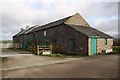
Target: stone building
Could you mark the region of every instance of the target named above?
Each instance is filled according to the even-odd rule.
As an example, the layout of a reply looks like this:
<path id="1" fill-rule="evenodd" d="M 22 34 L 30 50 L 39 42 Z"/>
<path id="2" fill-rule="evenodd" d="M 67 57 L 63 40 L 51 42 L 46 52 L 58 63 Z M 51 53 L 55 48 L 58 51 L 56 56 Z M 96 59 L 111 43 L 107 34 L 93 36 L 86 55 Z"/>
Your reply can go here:
<path id="1" fill-rule="evenodd" d="M 75 13 L 77 14 L 58 20 L 41 26 L 34 26 L 30 28 L 20 31 L 19 33 L 14 36 L 13 37 L 13 42 L 16 44 L 20 44 L 21 46 L 21 48 L 25 49 L 30 50 L 30 46 L 38 46 L 36 45 L 44 46 L 48 46 L 48 45 L 52 46 L 52 52 L 57 52 L 67 54 L 72 54 L 89 55 L 94 55 L 100 53 L 104 51 L 108 51 L 108 52 L 112 51 L 113 41 L 113 37 L 110 36 L 96 29 L 91 27 L 84 19 L 79 13 Z"/>

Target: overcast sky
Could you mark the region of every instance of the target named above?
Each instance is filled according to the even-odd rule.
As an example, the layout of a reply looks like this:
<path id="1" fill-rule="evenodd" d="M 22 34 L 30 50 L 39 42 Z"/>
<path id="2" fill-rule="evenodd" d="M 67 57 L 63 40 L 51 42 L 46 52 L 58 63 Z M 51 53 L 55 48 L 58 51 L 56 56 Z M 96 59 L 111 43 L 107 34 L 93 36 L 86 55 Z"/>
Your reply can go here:
<path id="1" fill-rule="evenodd" d="M 10 0 L 2 0 L 4 1 L 0 1 L 0 22 L 3 24 L 0 24 L 2 29 L 0 29 L 1 31 L 0 31 L 1 37 L 0 35 L 0 40 L 3 39 L 3 40 L 12 39 L 12 36 L 19 32 L 21 28 L 25 28 L 27 25 L 32 26 L 38 24 L 38 25 L 42 25 L 68 16 L 74 15 L 76 12 L 80 13 L 87 22 L 93 27 L 110 35 L 114 37 L 117 36 L 118 32 L 118 0 L 89 0 L 89 3 L 88 0 Z"/>

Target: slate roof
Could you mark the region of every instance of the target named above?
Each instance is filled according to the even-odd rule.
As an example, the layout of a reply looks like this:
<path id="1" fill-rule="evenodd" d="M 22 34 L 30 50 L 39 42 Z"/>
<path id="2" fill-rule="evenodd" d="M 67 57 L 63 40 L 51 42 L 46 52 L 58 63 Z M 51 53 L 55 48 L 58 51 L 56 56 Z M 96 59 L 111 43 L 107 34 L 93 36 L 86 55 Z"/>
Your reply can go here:
<path id="1" fill-rule="evenodd" d="M 22 30 L 15 35 L 13 36 L 18 36 L 22 34 L 25 30 Z"/>
<path id="2" fill-rule="evenodd" d="M 41 26 L 39 26 L 30 31 L 29 33 L 41 30 L 52 27 L 62 24 L 68 19 L 72 16 L 70 16 L 65 18 L 49 23 Z"/>
<path id="3" fill-rule="evenodd" d="M 27 29 L 25 29 L 21 31 L 17 34 L 14 36 L 17 36 L 29 33 L 31 31 L 35 28 L 39 26 L 40 25 L 36 25 Z"/>
<path id="4" fill-rule="evenodd" d="M 34 27 L 28 28 L 28 29 L 19 32 L 18 34 L 15 35 L 28 34 L 28 33 L 32 33 L 32 32 L 39 31 L 39 30 L 47 29 L 47 28 L 51 28 L 51 27 L 57 26 L 57 25 L 65 24 L 65 25 L 70 27 L 86 35 L 86 36 L 88 36 L 88 37 L 104 37 L 104 38 L 112 38 L 112 37 L 98 30 L 89 26 L 90 27 L 80 26 L 80 25 L 71 25 L 71 24 L 65 24 L 65 21 L 72 17 L 72 16 L 67 17 L 41 26 L 39 26 L 37 25 L 37 26 L 33 26 Z M 78 14 L 78 13 L 77 13 Z M 74 15 L 73 16 L 74 16 Z"/>
<path id="5" fill-rule="evenodd" d="M 38 27 L 39 27 L 39 25 L 35 25 L 35 26 L 28 28 L 28 30 L 26 30 L 24 34 L 26 34 L 30 32 L 34 29 Z"/>
<path id="6" fill-rule="evenodd" d="M 112 37 L 94 28 L 90 27 L 81 26 L 77 25 L 68 25 L 68 26 L 73 28 L 78 31 L 84 34 L 89 37 L 99 37 L 108 38 L 112 38 Z"/>

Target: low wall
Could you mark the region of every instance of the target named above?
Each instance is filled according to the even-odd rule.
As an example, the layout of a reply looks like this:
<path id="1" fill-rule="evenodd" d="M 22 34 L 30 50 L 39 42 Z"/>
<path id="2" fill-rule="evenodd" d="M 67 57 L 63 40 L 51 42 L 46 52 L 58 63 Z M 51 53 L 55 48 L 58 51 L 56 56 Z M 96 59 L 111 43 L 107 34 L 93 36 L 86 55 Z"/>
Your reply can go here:
<path id="1" fill-rule="evenodd" d="M 13 43 L 0 43 L 0 48 L 13 48 Z"/>
<path id="2" fill-rule="evenodd" d="M 0 43 L 0 49 L 7 48 L 20 48 L 20 45 L 19 44 L 7 43 Z"/>
<path id="3" fill-rule="evenodd" d="M 13 48 L 22 48 L 22 45 L 21 45 L 17 43 L 15 44 L 13 44 Z"/>

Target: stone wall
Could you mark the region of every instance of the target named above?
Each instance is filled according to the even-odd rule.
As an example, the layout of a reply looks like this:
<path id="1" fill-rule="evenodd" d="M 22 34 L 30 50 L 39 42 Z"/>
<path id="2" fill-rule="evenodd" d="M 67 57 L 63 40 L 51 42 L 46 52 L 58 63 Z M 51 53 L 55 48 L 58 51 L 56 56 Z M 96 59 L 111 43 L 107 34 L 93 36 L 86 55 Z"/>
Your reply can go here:
<path id="1" fill-rule="evenodd" d="M 78 25 L 88 27 L 90 26 L 80 14 L 77 13 L 70 18 L 64 22 L 65 24 Z"/>
<path id="2" fill-rule="evenodd" d="M 13 48 L 14 44 L 13 46 L 13 43 L 1 43 L 0 46 L 1 50 L 3 48 Z"/>
<path id="3" fill-rule="evenodd" d="M 88 39 L 86 38 L 88 37 L 83 34 L 68 26 L 64 25 L 58 25 L 58 26 L 50 28 L 45 29 L 47 33 L 46 39 L 47 38 L 45 41 L 48 41 L 49 45 L 52 45 L 52 51 L 55 52 L 65 53 L 76 54 L 83 54 L 83 55 L 88 53 L 87 50 L 88 52 L 87 48 L 88 50 L 87 43 L 88 43 L 87 41 Z M 44 40 L 43 35 L 44 30 L 41 30 L 34 33 L 34 34 L 36 38 L 35 41 L 36 41 L 36 45 L 39 45 L 42 41 L 44 44 Z M 71 39 L 75 39 L 75 46 L 74 49 L 71 45 Z"/>
<path id="4" fill-rule="evenodd" d="M 113 39 L 111 38 L 107 38 L 107 46 L 105 43 L 105 38 L 97 38 L 97 47 L 96 45 L 97 49 L 97 53 L 102 53 L 103 50 L 108 50 L 112 49 L 113 43 Z M 91 53 L 91 38 L 88 38 L 88 54 L 90 57 Z"/>
<path id="5" fill-rule="evenodd" d="M 103 50 L 107 50 L 112 49 L 113 43 L 113 39 L 112 38 L 108 38 L 107 41 L 107 46 L 105 43 L 105 38 L 98 38 L 97 41 L 97 53 L 101 53 Z"/>
<path id="6" fill-rule="evenodd" d="M 88 54 L 90 57 L 91 53 L 91 38 L 88 38 Z"/>
<path id="7" fill-rule="evenodd" d="M 13 46 L 13 48 L 18 49 L 22 48 L 22 44 L 16 43 L 14 43 Z"/>

